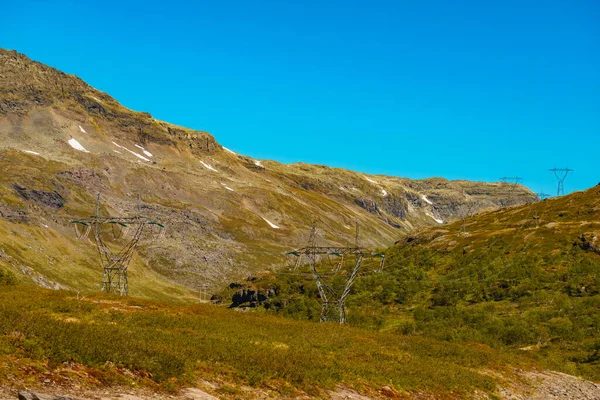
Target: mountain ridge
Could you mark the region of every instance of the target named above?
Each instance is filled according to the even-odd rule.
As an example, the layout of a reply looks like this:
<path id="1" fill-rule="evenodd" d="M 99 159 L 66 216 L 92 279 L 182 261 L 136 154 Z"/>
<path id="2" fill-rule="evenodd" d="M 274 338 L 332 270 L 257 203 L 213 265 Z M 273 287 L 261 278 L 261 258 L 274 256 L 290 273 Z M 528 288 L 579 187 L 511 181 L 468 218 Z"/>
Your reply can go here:
<path id="1" fill-rule="evenodd" d="M 154 119 L 150 114 L 127 109 L 110 96 L 93 88 L 80 79 L 34 61 L 19 53 L 0 49 L 0 163 L 6 173 L 0 180 L 0 222 L 14 224 L 16 220 L 24 230 L 42 228 L 47 225 L 69 243 L 68 263 L 72 263 L 75 252 L 84 251 L 93 261 L 93 255 L 67 231 L 67 220 L 91 214 L 96 194 L 101 192 L 106 211 L 114 214 L 135 213 L 138 194 L 143 199 L 144 212 L 168 226 L 167 237 L 163 243 L 143 246 L 138 253 L 158 278 L 189 288 L 217 285 L 230 278 L 243 276 L 254 271 L 280 266 L 284 262 L 283 251 L 306 242 L 311 225 L 315 222 L 329 230 L 323 241 L 342 246 L 354 242 L 353 226 L 360 222 L 363 244 L 370 247 L 385 247 L 419 226 L 440 225 L 482 210 L 535 201 L 537 196 L 521 185 L 446 180 L 441 178 L 417 180 L 379 175 L 370 175 L 338 168 L 300 163 L 288 164 L 251 158 L 223 148 L 209 132 L 192 130 Z M 54 208 L 43 200 L 47 195 L 25 198 L 14 188 L 16 184 L 26 190 L 59 195 L 64 200 L 59 208 Z M 57 283 L 67 286 L 69 279 L 57 274 Z M 41 263 L 35 268 L 46 271 Z"/>

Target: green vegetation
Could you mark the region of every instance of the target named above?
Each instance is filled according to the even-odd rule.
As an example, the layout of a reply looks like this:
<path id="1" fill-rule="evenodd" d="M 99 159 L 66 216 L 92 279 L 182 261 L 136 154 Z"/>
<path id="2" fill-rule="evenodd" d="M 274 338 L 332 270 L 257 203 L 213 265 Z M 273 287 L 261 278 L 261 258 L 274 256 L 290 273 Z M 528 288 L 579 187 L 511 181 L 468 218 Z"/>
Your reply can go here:
<path id="1" fill-rule="evenodd" d="M 585 240 L 595 240 L 600 232 L 600 195 L 597 187 L 584 192 L 529 205 L 481 214 L 463 222 L 458 222 L 440 229 L 430 229 L 408 237 L 387 252 L 387 266 L 382 273 L 367 266 L 356 282 L 347 303 L 349 324 L 381 331 L 431 338 L 457 343 L 478 342 L 497 349 L 527 356 L 540 362 L 547 367 L 598 381 L 600 377 L 600 255 L 585 245 Z M 318 293 L 311 276 L 305 268 L 300 275 L 282 271 L 261 279 L 256 287 L 273 288 L 278 294 L 263 304 L 269 311 L 297 319 L 319 320 L 320 312 Z M 320 267 L 325 275 L 331 274 L 331 265 L 323 262 Z M 332 286 L 340 285 L 340 278 L 331 278 Z"/>
<path id="2" fill-rule="evenodd" d="M 508 364 L 525 368 L 533 364 L 518 363 L 510 356 L 493 350 L 486 346 L 468 346 L 388 333 L 381 333 L 345 326 L 305 322 L 265 315 L 237 313 L 218 307 L 203 304 L 183 306 L 136 299 L 119 299 L 97 294 L 84 296 L 64 291 L 51 291 L 24 285 L 0 287 L 0 381 L 5 381 L 10 374 L 20 376 L 24 382 L 31 378 L 27 373 L 34 364 L 39 372 L 51 373 L 53 368 L 73 363 L 94 369 L 92 375 L 102 384 L 131 384 L 173 390 L 183 385 L 191 385 L 199 378 L 260 387 L 275 387 L 283 394 L 291 395 L 300 391 L 316 395 L 341 384 L 365 390 L 390 385 L 400 391 L 423 391 L 458 395 L 479 390 L 491 393 L 495 390 L 496 380 L 481 371 L 492 370 L 511 376 Z"/>
<path id="3" fill-rule="evenodd" d="M 0 286 L 5 285 L 14 285 L 17 283 L 17 279 L 15 275 L 11 271 L 3 270 L 5 269 L 0 269 Z"/>

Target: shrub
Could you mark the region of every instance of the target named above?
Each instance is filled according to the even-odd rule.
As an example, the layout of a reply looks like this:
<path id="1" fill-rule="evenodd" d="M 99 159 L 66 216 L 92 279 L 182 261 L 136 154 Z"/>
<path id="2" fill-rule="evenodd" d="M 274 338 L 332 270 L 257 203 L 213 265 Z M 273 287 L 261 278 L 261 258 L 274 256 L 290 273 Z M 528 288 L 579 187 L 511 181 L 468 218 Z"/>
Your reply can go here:
<path id="1" fill-rule="evenodd" d="M 10 271 L 2 269 L 0 269 L 0 285 L 14 285 L 17 283 L 17 279 L 15 275 Z"/>

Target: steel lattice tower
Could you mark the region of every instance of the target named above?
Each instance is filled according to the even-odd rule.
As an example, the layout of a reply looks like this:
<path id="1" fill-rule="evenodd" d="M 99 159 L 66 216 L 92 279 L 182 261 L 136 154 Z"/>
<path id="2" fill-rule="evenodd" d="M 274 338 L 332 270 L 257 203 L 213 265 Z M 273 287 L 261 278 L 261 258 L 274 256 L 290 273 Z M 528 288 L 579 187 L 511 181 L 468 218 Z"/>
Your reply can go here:
<path id="1" fill-rule="evenodd" d="M 127 217 L 104 217 L 100 215 L 100 193 L 97 197 L 95 216 L 71 221 L 75 225 L 78 238 L 87 238 L 90 232 L 93 231 L 93 235 L 99 255 L 99 261 L 103 269 L 102 284 L 101 290 L 107 293 L 113 293 L 123 296 L 128 296 L 128 279 L 127 270 L 133 254 L 145 228 L 152 226 L 155 230 L 155 238 L 164 238 L 165 230 L 164 225 L 141 216 Z M 112 227 L 114 239 L 123 239 L 130 236 L 126 242 L 119 249 L 115 250 L 116 245 L 109 246 L 105 239 L 107 232 L 104 228 Z"/>
<path id="2" fill-rule="evenodd" d="M 546 199 L 547 198 L 551 197 L 551 195 L 543 192 L 538 192 L 540 193 L 536 193 L 539 199 L 542 200 Z"/>
<path id="3" fill-rule="evenodd" d="M 333 321 L 342 324 L 346 323 L 346 312 L 345 303 L 346 299 L 350 293 L 352 287 L 362 265 L 363 259 L 367 257 L 380 258 L 379 271 L 383 270 L 385 258 L 384 254 L 370 252 L 359 246 L 359 226 L 357 223 L 356 232 L 356 247 L 339 247 L 317 246 L 316 241 L 316 228 L 314 224 L 312 227 L 307 247 L 286 252 L 286 254 L 298 257 L 295 264 L 294 270 L 299 266 L 301 258 L 304 256 L 308 261 L 311 273 L 314 278 L 322 305 L 320 322 Z M 335 291 L 331 285 L 326 283 L 323 276 L 318 269 L 318 258 L 321 256 L 333 256 L 340 257 L 340 262 L 334 270 L 334 274 L 338 274 L 343 264 L 345 256 L 354 256 L 354 265 L 350 274 L 346 277 L 344 286 L 341 293 Z"/>
<path id="4" fill-rule="evenodd" d="M 557 195 L 558 196 L 564 195 L 564 182 L 570 172 L 572 172 L 575 170 L 568 168 L 553 168 L 548 171 L 553 172 L 558 182 Z"/>

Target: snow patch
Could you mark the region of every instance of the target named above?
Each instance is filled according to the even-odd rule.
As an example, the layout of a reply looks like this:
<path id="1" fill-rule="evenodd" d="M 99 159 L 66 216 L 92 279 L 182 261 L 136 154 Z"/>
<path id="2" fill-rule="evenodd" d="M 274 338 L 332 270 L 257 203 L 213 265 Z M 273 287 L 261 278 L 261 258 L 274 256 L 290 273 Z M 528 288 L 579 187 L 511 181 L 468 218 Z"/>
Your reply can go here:
<path id="1" fill-rule="evenodd" d="M 437 223 L 442 224 L 444 223 L 444 221 L 433 216 L 432 214 L 426 213 L 426 215 L 427 215 L 436 221 Z"/>
<path id="2" fill-rule="evenodd" d="M 276 225 L 271 222 L 265 218 L 263 217 L 261 217 L 262 219 L 268 223 L 271 227 L 275 229 L 279 229 L 279 226 Z"/>
<path id="3" fill-rule="evenodd" d="M 431 205 L 433 204 L 425 195 L 421 195 L 421 198 L 427 203 Z"/>
<path id="4" fill-rule="evenodd" d="M 382 189 L 381 192 L 384 197 L 388 195 L 388 192 L 386 190 Z"/>
<path id="5" fill-rule="evenodd" d="M 347 229 L 352 229 L 350 226 L 346 225 L 343 226 Z"/>
<path id="6" fill-rule="evenodd" d="M 237 155 L 238 155 L 237 153 L 223 146 L 223 149 L 232 154 Z"/>
<path id="7" fill-rule="evenodd" d="M 207 164 L 202 161 L 199 162 L 206 168 L 212 171 L 217 172 L 219 172 L 216 169 L 209 164 Z"/>
<path id="8" fill-rule="evenodd" d="M 77 150 L 88 153 L 90 152 L 84 148 L 76 139 L 72 138 L 68 141 L 68 142 L 71 147 Z"/>
<path id="9" fill-rule="evenodd" d="M 375 184 L 379 184 L 378 182 L 368 177 L 365 177 L 367 181 L 368 181 Z"/>
<path id="10" fill-rule="evenodd" d="M 152 153 L 148 152 L 145 148 L 137 144 L 135 144 L 136 147 L 142 150 L 145 155 L 149 157 L 153 157 Z"/>
<path id="11" fill-rule="evenodd" d="M 98 102 L 103 104 L 103 101 L 102 101 L 96 97 L 94 96 L 90 96 L 90 97 Z"/>
<path id="12" fill-rule="evenodd" d="M 34 151 L 28 150 L 23 150 L 23 152 L 35 155 L 40 155 L 39 153 Z"/>
<path id="13" fill-rule="evenodd" d="M 79 125 L 79 128 L 82 133 L 87 133 L 81 125 Z"/>
<path id="14" fill-rule="evenodd" d="M 121 152 L 117 150 L 113 150 L 113 152 L 120 154 L 123 154 Z"/>
<path id="15" fill-rule="evenodd" d="M 231 188 L 226 185 L 227 184 L 221 183 L 222 186 L 226 189 L 230 191 L 234 192 L 234 189 Z"/>
<path id="16" fill-rule="evenodd" d="M 261 161 L 255 160 L 254 161 L 255 165 L 261 167 L 263 167 L 264 168 L 262 164 L 261 165 Z"/>
<path id="17" fill-rule="evenodd" d="M 127 151 L 137 157 L 145 161 L 150 162 L 151 162 L 151 160 L 133 151 L 132 151 L 125 147 L 120 145 L 113 141 L 112 143 L 116 146 L 122 149 Z"/>

